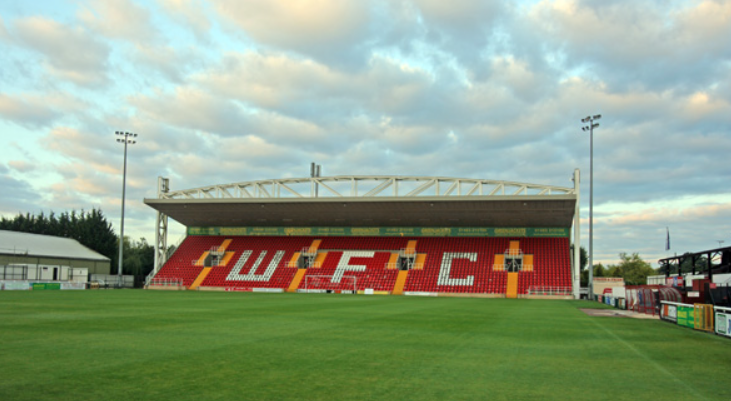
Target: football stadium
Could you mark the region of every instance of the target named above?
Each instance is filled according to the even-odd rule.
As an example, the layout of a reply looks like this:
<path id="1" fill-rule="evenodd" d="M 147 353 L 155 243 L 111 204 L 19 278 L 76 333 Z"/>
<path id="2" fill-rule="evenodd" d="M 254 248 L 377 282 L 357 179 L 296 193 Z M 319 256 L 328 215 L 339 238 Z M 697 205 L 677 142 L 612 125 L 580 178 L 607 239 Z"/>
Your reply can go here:
<path id="1" fill-rule="evenodd" d="M 580 300 L 578 263 L 579 225 L 579 172 L 574 171 L 572 188 L 500 181 L 435 177 L 353 176 L 293 178 L 238 183 L 172 191 L 166 178 L 158 178 L 158 197 L 143 201 L 157 212 L 155 267 L 143 290 L 35 291 L 54 289 L 80 289 L 38 284 L 34 279 L 3 281 L 3 289 L 30 289 L 34 291 L 0 291 L 0 315 L 3 351 L 0 355 L 0 400 L 115 399 L 196 400 L 453 400 L 631 400 L 656 398 L 678 400 L 725 400 L 731 397 L 727 379 L 731 361 L 731 342 L 727 336 L 709 334 L 707 310 L 659 299 L 675 292 L 645 288 L 626 290 L 640 302 L 610 305 L 610 293 L 591 300 Z M 186 226 L 186 236 L 179 244 L 168 244 L 169 218 Z"/>
<path id="2" fill-rule="evenodd" d="M 572 226 L 578 239 L 578 212 L 579 174 L 575 171 L 573 188 L 499 181 L 435 177 L 363 176 L 318 177 L 247 182 L 170 192 L 167 179 L 159 178 L 159 198 L 145 200 L 146 204 L 157 210 L 156 268 L 147 288 L 177 288 L 232 291 L 365 293 L 371 294 L 502 297 L 552 297 L 568 299 L 579 297 L 579 273 L 570 250 Z M 187 236 L 169 260 L 165 260 L 168 217 L 187 227 Z"/>

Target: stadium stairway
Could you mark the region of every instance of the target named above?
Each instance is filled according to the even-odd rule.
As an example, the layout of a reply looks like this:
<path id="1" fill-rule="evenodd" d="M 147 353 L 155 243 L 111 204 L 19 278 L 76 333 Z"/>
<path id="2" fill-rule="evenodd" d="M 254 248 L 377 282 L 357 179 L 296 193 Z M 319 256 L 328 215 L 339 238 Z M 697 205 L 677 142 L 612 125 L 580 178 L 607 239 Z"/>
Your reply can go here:
<path id="1" fill-rule="evenodd" d="M 212 269 L 211 267 L 205 267 L 198 276 L 188 289 L 193 290 L 197 289 L 200 285 L 205 279 L 208 275 Z"/>
<path id="2" fill-rule="evenodd" d="M 296 292 L 299 286 L 307 271 L 307 269 L 306 268 L 302 268 L 297 270 L 297 272 L 294 277 L 287 290 L 287 292 Z"/>
<path id="3" fill-rule="evenodd" d="M 409 271 L 407 270 L 401 270 L 403 271 L 399 271 L 394 288 L 393 289 L 392 294 L 397 295 L 401 295 L 403 294 L 403 290 Z"/>
<path id="4" fill-rule="evenodd" d="M 518 288 L 518 279 L 519 273 L 508 273 L 507 278 L 506 298 L 517 298 Z"/>

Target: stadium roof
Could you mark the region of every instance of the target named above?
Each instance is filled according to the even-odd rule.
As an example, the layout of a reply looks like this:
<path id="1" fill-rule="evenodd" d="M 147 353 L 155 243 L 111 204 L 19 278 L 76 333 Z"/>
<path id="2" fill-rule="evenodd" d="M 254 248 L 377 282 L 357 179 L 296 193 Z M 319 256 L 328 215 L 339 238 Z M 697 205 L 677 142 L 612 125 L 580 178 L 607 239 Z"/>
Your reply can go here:
<path id="1" fill-rule="evenodd" d="M 202 227 L 279 226 L 302 227 L 316 226 L 347 227 L 403 226 L 414 227 L 572 227 L 577 199 L 575 189 L 571 188 L 501 181 L 436 177 L 364 176 L 338 176 L 334 177 L 298 178 L 245 182 L 196 188 L 178 191 L 160 190 L 158 198 L 145 199 L 144 203 L 188 227 Z"/>
<path id="2" fill-rule="evenodd" d="M 0 230 L 0 254 L 55 258 L 105 261 L 109 261 L 110 259 L 84 246 L 74 239 L 44 235 L 34 234 L 19 232 Z"/>

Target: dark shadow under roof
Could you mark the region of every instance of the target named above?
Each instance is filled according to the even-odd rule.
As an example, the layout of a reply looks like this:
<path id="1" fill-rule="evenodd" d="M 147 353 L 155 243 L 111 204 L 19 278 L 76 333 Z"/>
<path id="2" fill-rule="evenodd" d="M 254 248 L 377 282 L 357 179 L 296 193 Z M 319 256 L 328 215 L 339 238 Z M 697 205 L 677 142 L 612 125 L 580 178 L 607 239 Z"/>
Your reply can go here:
<path id="1" fill-rule="evenodd" d="M 233 227 L 252 226 L 269 227 L 278 226 L 307 227 L 311 226 L 352 227 L 402 226 L 411 227 L 572 227 L 576 201 L 575 195 L 545 195 L 488 196 L 403 198 L 405 197 L 341 198 L 192 199 L 145 199 L 144 203 L 187 227 Z"/>

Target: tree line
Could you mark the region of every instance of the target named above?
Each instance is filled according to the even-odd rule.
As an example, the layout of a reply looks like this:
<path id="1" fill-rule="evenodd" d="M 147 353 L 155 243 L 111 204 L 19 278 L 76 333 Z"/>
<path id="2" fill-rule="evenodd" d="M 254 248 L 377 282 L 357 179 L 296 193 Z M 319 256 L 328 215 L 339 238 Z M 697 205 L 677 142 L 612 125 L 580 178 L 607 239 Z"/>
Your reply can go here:
<path id="1" fill-rule="evenodd" d="M 0 230 L 5 230 L 61 237 L 74 239 L 86 247 L 110 259 L 110 274 L 118 274 L 119 246 L 119 236 L 114 233 L 113 227 L 101 210 L 96 208 L 89 211 L 78 211 L 64 212 L 57 215 L 52 211 L 47 215 L 42 212 L 37 215 L 29 214 L 19 214 L 12 218 L 0 217 Z M 136 281 L 141 281 L 151 272 L 154 266 L 154 248 L 143 237 L 137 242 L 125 236 L 123 246 L 123 274 L 135 276 Z"/>
<path id="2" fill-rule="evenodd" d="M 619 253 L 620 260 L 619 263 L 605 266 L 600 263 L 594 265 L 593 277 L 612 277 L 623 278 L 626 285 L 642 285 L 647 284 L 647 276 L 658 274 L 659 269 L 653 269 L 650 264 L 642 259 L 638 253 L 626 254 L 628 253 Z M 580 278 L 582 288 L 588 286 L 588 254 L 585 248 L 581 247 L 580 252 L 581 275 Z"/>

